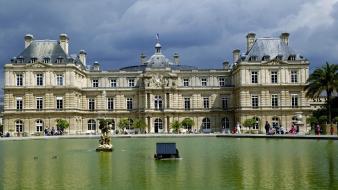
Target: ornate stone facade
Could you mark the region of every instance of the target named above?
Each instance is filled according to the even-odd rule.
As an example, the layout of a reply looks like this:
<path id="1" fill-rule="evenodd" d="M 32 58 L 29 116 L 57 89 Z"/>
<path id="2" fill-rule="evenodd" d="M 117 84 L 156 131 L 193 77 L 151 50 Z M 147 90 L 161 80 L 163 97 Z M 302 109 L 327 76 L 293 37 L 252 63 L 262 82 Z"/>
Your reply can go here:
<path id="1" fill-rule="evenodd" d="M 141 54 L 141 64 L 122 68 L 112 71 L 102 71 L 99 64 L 95 63 L 90 67 L 86 65 L 86 52 L 82 50 L 77 56 L 71 56 L 68 52 L 68 36 L 61 33 L 59 41 L 45 40 L 34 40 L 32 35 L 25 35 L 25 49 L 19 56 L 14 58 L 4 66 L 5 77 L 4 96 L 4 132 L 9 130 L 33 134 L 56 126 L 56 120 L 63 117 L 69 121 L 71 127 L 67 130 L 69 134 L 98 132 L 98 119 L 103 118 L 114 120 L 113 128 L 117 129 L 119 121 L 124 118 L 129 118 L 131 122 L 137 118 L 144 119 L 147 126 L 145 130 L 149 133 L 161 133 L 170 132 L 170 124 L 176 120 L 181 121 L 186 118 L 190 118 L 195 122 L 191 130 L 203 132 L 218 132 L 227 127 L 232 128 L 237 123 L 253 117 L 257 118 L 257 125 L 254 130 L 263 129 L 262 123 L 266 121 L 288 127 L 298 113 L 306 117 L 311 111 L 310 103 L 305 97 L 303 89 L 309 74 L 309 62 L 300 55 L 296 54 L 288 45 L 288 35 L 284 34 L 279 38 L 255 38 L 255 34 L 250 33 L 247 37 L 248 48 L 245 54 L 240 54 L 240 50 L 234 50 L 233 54 L 234 58 L 233 64 L 224 63 L 222 69 L 200 69 L 196 67 L 179 64 L 179 56 L 175 53 L 173 61 L 165 57 L 162 53 L 159 41 L 155 44 L 155 53 L 146 61 L 145 56 Z"/>

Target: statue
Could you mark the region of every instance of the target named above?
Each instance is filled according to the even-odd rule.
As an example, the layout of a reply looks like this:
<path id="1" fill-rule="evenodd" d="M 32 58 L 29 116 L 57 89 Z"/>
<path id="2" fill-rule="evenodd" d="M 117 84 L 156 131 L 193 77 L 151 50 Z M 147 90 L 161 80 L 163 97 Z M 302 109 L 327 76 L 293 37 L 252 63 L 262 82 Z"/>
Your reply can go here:
<path id="1" fill-rule="evenodd" d="M 111 143 L 111 135 L 110 130 L 111 128 L 110 123 L 108 126 L 108 121 L 103 119 L 99 121 L 99 129 L 101 130 L 101 134 L 99 142 L 99 145 L 97 149 L 96 150 L 97 152 L 102 151 L 107 152 L 111 152 L 113 149 L 113 147 Z"/>

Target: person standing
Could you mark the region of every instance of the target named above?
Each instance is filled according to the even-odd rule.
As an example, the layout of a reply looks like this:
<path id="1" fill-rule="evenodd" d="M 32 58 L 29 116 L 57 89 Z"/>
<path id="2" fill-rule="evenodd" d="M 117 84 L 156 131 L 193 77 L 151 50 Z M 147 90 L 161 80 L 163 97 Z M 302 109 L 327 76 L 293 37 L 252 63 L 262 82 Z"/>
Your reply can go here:
<path id="1" fill-rule="evenodd" d="M 267 120 L 265 126 L 266 134 L 269 134 L 270 125 L 268 121 Z"/>
<path id="2" fill-rule="evenodd" d="M 241 127 L 239 122 L 237 122 L 236 128 L 236 132 L 237 134 L 241 134 L 241 128 L 240 130 Z"/>
<path id="3" fill-rule="evenodd" d="M 318 123 L 316 126 L 316 130 L 315 128 L 316 132 L 316 135 L 320 135 L 320 125 Z"/>

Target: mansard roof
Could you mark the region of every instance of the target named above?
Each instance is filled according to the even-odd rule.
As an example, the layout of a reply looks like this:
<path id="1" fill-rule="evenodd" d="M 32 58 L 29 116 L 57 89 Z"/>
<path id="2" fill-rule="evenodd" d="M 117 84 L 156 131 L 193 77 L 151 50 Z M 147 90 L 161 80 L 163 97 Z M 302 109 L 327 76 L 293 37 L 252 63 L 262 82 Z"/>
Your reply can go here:
<path id="1" fill-rule="evenodd" d="M 63 63 L 72 62 L 80 62 L 76 56 L 72 57 L 72 56 L 67 55 L 60 45 L 58 41 L 54 40 L 33 40 L 30 45 L 21 52 L 16 58 L 18 59 L 22 58 L 25 63 L 29 62 L 32 58 L 36 58 L 37 60 L 42 62 L 45 58 L 49 58 L 50 59 L 50 63 L 56 63 L 56 60 L 61 58 L 62 60 L 63 58 Z"/>
<path id="2" fill-rule="evenodd" d="M 242 57 L 242 61 L 250 61 L 250 57 L 255 57 L 255 60 L 260 61 L 264 58 L 263 57 L 267 56 L 271 59 L 275 59 L 277 56 L 281 56 L 280 59 L 283 60 L 288 60 L 290 56 L 295 56 L 295 60 L 304 60 L 304 58 L 296 52 L 288 45 L 285 43 L 279 38 L 257 38 L 254 43 L 251 49 Z"/>

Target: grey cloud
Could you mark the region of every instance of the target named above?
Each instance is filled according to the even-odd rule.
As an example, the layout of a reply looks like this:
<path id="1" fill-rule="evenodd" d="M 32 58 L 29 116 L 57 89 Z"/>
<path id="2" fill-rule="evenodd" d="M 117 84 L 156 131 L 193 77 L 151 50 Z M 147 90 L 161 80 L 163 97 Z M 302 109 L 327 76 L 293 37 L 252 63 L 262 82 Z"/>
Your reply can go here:
<path id="1" fill-rule="evenodd" d="M 167 1 L 149 0 L 122 0 L 118 1 L 102 0 L 98 1 L 86 0 L 79 1 L 73 0 L 55 0 L 45 1 L 27 0 L 23 2 L 18 0 L 0 0 L 0 62 L 4 64 L 12 57 L 20 53 L 23 48 L 23 35 L 30 32 L 38 39 L 57 39 L 59 33 L 67 33 L 71 39 L 71 53 L 76 53 L 81 49 L 86 49 L 89 62 L 98 61 L 106 68 L 117 68 L 133 64 L 138 64 L 138 57 L 142 51 L 149 56 L 154 52 L 153 47 L 156 33 L 159 33 L 165 54 L 169 57 L 176 51 L 180 54 L 182 64 L 209 67 L 220 68 L 224 59 L 231 60 L 231 51 L 235 48 L 246 49 L 245 36 L 247 32 L 255 31 L 258 37 L 269 36 L 279 36 L 280 32 L 286 31 L 291 32 L 290 43 L 292 47 L 310 59 L 313 67 L 320 65 L 326 60 L 333 62 L 338 60 L 338 42 L 337 25 L 338 12 L 337 1 L 297 0 L 274 1 L 266 0 L 253 1 L 239 0 L 171 0 Z M 328 14 L 317 13 L 313 11 L 326 11 Z"/>

